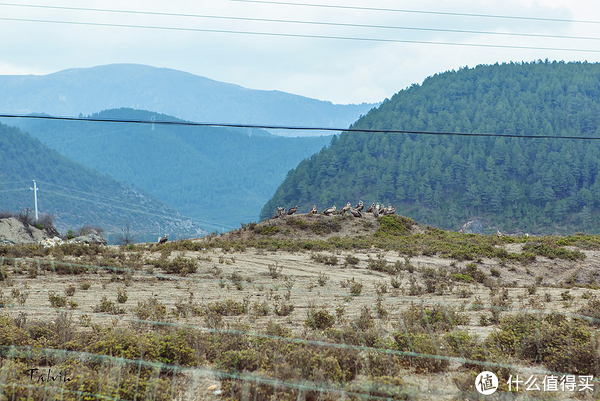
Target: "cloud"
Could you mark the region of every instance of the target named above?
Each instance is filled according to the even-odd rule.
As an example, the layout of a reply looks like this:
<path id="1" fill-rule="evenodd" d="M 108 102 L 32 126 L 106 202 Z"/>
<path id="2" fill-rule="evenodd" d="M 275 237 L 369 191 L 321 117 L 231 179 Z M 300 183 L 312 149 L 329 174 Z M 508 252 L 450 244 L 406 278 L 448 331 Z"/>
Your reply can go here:
<path id="1" fill-rule="evenodd" d="M 76 22 L 87 24 L 113 24 L 281 34 L 375 38 L 410 41 L 482 45 L 478 47 L 416 43 L 391 43 L 226 33 L 8 21 L 0 23 L 0 36 L 13 39 L 5 42 L 0 57 L 0 74 L 49 73 L 63 69 L 114 63 L 137 63 L 179 69 L 213 79 L 258 89 L 275 89 L 339 103 L 377 102 L 414 83 L 420 83 L 429 75 L 467 65 L 501 62 L 546 59 L 599 61 L 599 53 L 486 47 L 486 45 L 594 49 L 598 42 L 588 41 L 428 31 L 331 26 L 154 15 L 13 7 L 0 6 L 1 17 Z M 449 15 L 283 6 L 227 1 L 169 3 L 155 0 L 143 1 L 92 1 L 83 6 L 79 2 L 64 0 L 56 2 L 59 6 L 113 9 L 250 18 L 262 18 L 445 29 L 563 35 L 596 36 L 597 25 Z M 573 2 L 550 0 L 543 3 L 528 0 L 501 2 L 486 0 L 457 0 L 452 2 L 377 0 L 371 2 L 331 0 L 325 4 L 375 7 L 425 11 L 571 19 L 600 20 L 600 7 L 591 1 Z"/>

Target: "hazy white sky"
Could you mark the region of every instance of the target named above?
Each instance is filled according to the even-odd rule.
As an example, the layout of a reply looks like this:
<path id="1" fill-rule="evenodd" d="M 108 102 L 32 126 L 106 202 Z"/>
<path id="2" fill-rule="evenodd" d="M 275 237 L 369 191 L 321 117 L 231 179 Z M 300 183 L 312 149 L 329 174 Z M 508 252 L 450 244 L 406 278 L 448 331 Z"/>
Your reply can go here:
<path id="1" fill-rule="evenodd" d="M 46 74 L 65 69 L 116 63 L 136 63 L 176 69 L 254 89 L 279 90 L 337 103 L 378 102 L 415 83 L 420 83 L 429 75 L 466 66 L 541 59 L 600 62 L 600 2 L 589 0 L 516 0 L 494 1 L 485 0 L 419 1 L 384 0 L 280 0 L 248 1 L 230 0 L 162 1 L 112 0 L 32 0 L 4 3 L 0 1 L 0 74 Z M 359 38 L 364 40 L 335 39 L 262 35 L 275 34 Z M 316 24 L 231 19 L 231 17 L 326 23 Z M 450 15 L 455 13 L 523 17 L 527 18 L 498 18 Z M 387 42 L 363 39 L 376 39 L 438 43 Z M 522 34 L 564 36 L 569 38 L 526 36 Z M 347 24 L 385 26 L 389 28 L 358 27 Z M 435 30 L 477 31 L 481 33 L 461 33 Z M 348 7 L 368 7 L 388 10 L 363 10 Z M 533 18 L 559 19 L 568 21 L 541 21 Z"/>

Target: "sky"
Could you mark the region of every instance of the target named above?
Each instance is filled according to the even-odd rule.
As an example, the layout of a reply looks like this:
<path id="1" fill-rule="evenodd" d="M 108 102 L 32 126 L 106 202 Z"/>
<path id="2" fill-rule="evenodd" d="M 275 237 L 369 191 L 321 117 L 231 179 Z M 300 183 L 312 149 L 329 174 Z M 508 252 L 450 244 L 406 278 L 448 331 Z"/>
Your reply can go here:
<path id="1" fill-rule="evenodd" d="M 278 90 L 340 104 L 378 102 L 436 73 L 484 64 L 542 60 L 600 62 L 600 2 L 588 0 L 510 0 L 500 1 L 478 0 L 429 1 L 368 0 L 200 0 L 192 1 L 76 0 L 32 0 L 4 3 L 0 1 L 0 75 L 47 74 L 70 68 L 83 68 L 116 63 L 134 63 L 175 69 L 253 89 Z"/>

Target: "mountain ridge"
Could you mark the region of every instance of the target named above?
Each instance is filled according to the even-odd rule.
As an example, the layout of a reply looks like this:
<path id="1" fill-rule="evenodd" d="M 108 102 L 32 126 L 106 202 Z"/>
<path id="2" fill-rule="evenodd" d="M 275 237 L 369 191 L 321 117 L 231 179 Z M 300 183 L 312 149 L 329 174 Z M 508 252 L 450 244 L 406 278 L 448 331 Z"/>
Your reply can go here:
<path id="1" fill-rule="evenodd" d="M 329 137 L 311 137 L 289 138 L 264 134 L 261 130 L 242 130 L 229 128 L 189 126 L 173 124 L 160 125 L 88 122 L 23 119 L 16 122 L 21 128 L 62 154 L 83 165 L 145 190 L 199 222 L 210 231 L 238 227 L 240 223 L 256 220 L 262 206 L 273 193 L 288 171 L 302 160 L 318 151 L 329 142 Z M 132 120 L 182 121 L 170 116 L 147 111 L 122 108 L 102 111 L 91 117 Z"/>
<path id="2" fill-rule="evenodd" d="M 207 233 L 195 221 L 186 217 L 143 190 L 131 187 L 108 176 L 78 164 L 46 146 L 42 142 L 17 128 L 0 124 L 0 160 L 5 160 L 0 176 L 1 191 L 0 196 L 0 206 L 3 210 L 17 212 L 27 209 L 34 210 L 33 197 L 29 188 L 32 178 L 37 181 L 39 189 L 38 200 L 40 213 L 55 215 L 56 227 L 60 230 L 75 229 L 87 224 L 101 226 L 111 235 L 119 234 L 127 224 L 131 224 L 132 233 L 138 233 L 138 240 L 155 240 L 157 234 L 167 232 L 173 237 L 192 236 L 200 236 Z"/>
<path id="3" fill-rule="evenodd" d="M 245 88 L 235 84 L 225 83 L 178 70 L 134 64 L 111 64 L 88 68 L 75 68 L 44 75 L 0 75 L 0 86 L 5 94 L 0 100 L 0 112 L 25 114 L 38 113 L 66 116 L 88 115 L 108 109 L 123 108 L 141 109 L 171 115 L 178 118 L 193 121 L 253 124 L 314 126 L 332 128 L 345 128 L 372 108 L 373 104 L 341 105 L 279 91 L 269 91 Z M 306 135 L 323 135 L 318 133 L 293 131 L 293 136 Z M 289 133 L 276 131 L 280 135 Z"/>

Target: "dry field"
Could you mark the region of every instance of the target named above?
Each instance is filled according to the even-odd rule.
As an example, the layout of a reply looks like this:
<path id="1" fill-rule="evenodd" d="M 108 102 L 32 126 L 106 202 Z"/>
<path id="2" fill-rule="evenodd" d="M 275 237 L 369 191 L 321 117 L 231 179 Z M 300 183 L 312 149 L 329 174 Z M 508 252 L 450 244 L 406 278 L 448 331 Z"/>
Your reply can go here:
<path id="1" fill-rule="evenodd" d="M 35 383 L 24 372 L 33 366 L 44 370 L 67 363 L 86 365 L 84 361 L 3 354 L 0 394 L 36 398 L 42 393 L 58 399 L 95 399 L 97 393 L 113 399 L 188 399 L 406 399 L 429 400 L 479 399 L 474 384 L 476 374 L 487 369 L 500 375 L 500 391 L 485 399 L 534 398 L 571 399 L 597 399 L 597 391 L 535 391 L 505 392 L 508 375 L 537 376 L 540 383 L 551 372 L 597 376 L 599 368 L 596 318 L 600 317 L 598 294 L 599 239 L 581 236 L 562 244 L 559 238 L 501 238 L 466 235 L 457 243 L 458 235 L 416 225 L 405 219 L 389 218 L 385 226 L 369 215 L 363 219 L 317 216 L 290 217 L 247 227 L 219 237 L 167 243 L 101 247 L 73 246 L 62 251 L 12 247 L 3 250 L 0 313 L 21 336 L 0 332 L 0 346 L 31 346 L 35 349 L 59 349 L 133 359 L 153 360 L 133 346 L 97 346 L 114 334 L 120 343 L 152 333 L 157 341 L 180 330 L 190 330 L 213 344 L 217 334 L 243 335 L 245 344 L 204 352 L 198 339 L 189 348 L 197 354 L 184 359 L 157 357 L 160 363 L 191 368 L 139 375 L 165 381 L 152 390 L 125 392 L 126 380 L 114 388 L 101 381 L 115 381 L 113 361 L 88 368 L 98 376 L 100 384 L 80 385 L 75 392 L 60 392 L 60 385 Z M 310 347 L 302 352 L 315 352 L 315 358 L 286 360 L 290 345 Z M 263 362 L 261 340 L 275 341 L 277 351 Z M 31 329 L 37 325 L 62 334 L 63 339 Z M 245 359 L 249 351 L 252 359 L 261 360 L 257 365 Z M 294 367 L 294 361 L 311 367 Z M 240 376 L 254 374 L 255 381 Z"/>

